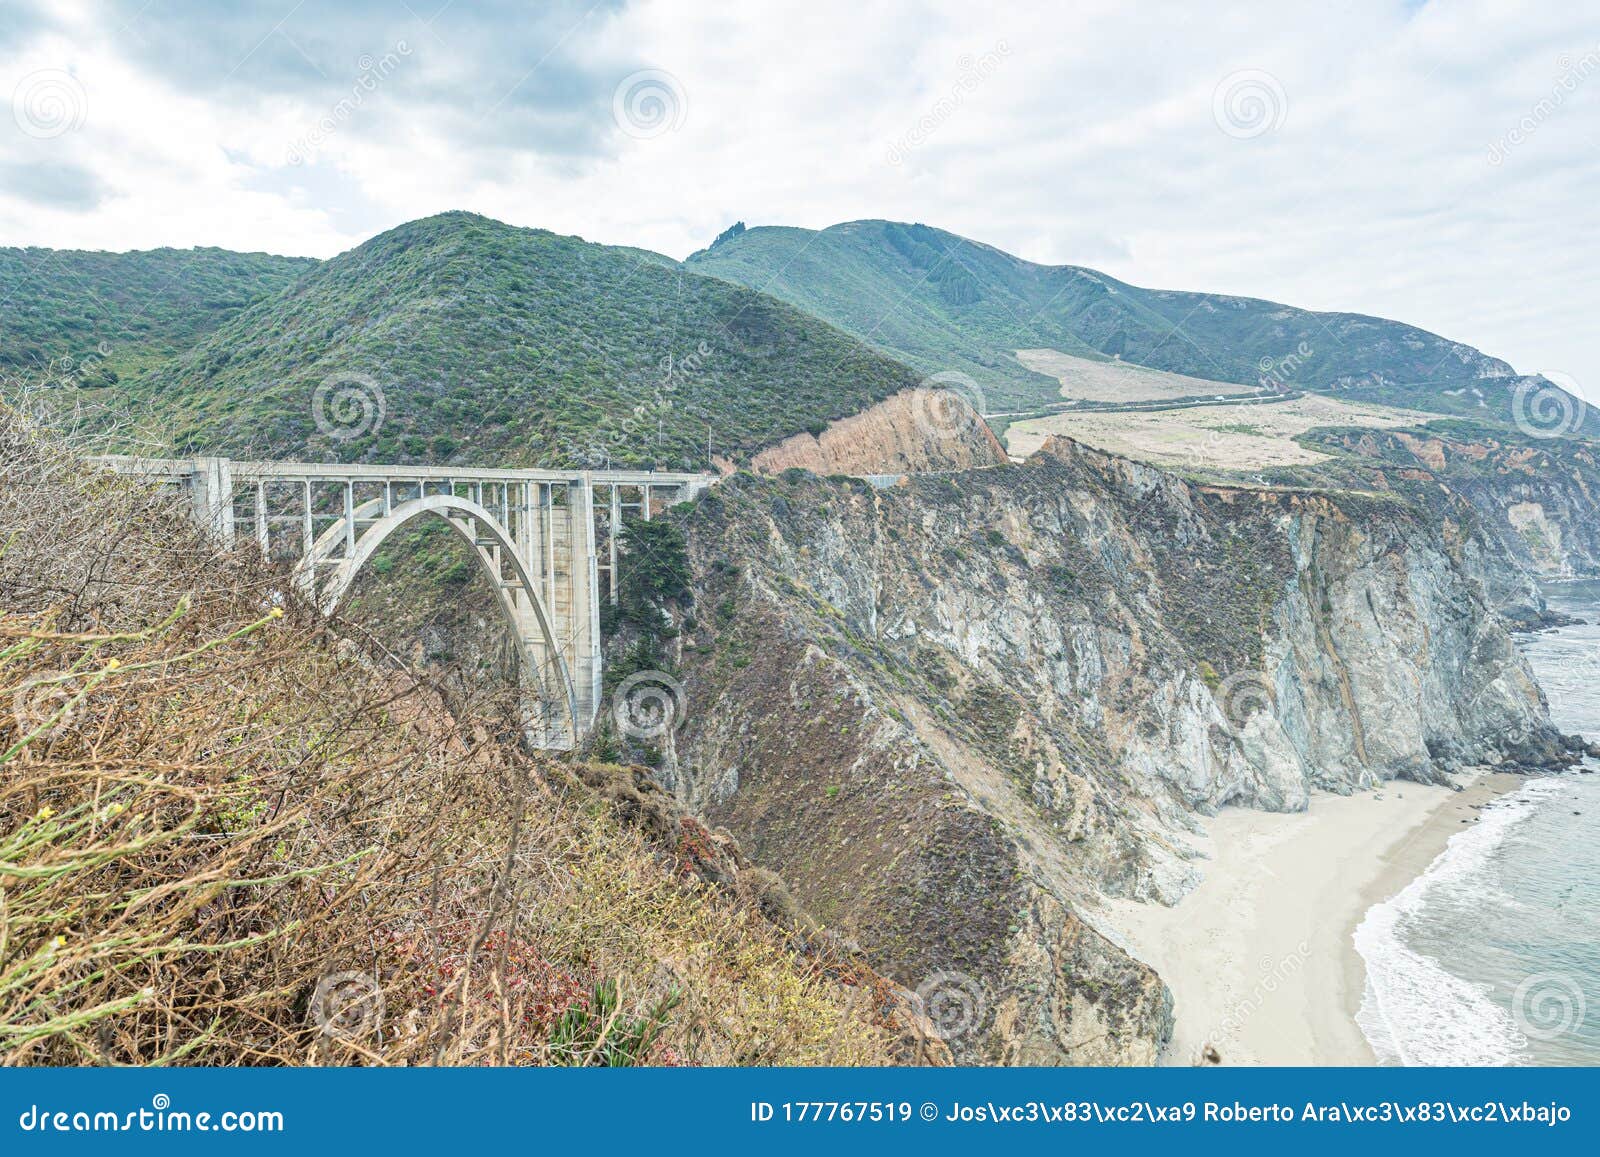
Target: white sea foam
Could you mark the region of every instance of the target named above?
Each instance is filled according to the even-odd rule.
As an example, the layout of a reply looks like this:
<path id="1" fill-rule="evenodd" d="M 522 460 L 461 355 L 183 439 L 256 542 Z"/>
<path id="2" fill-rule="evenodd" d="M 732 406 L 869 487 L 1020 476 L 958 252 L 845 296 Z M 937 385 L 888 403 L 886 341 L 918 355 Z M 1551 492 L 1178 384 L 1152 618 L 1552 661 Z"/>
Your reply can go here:
<path id="1" fill-rule="evenodd" d="M 1438 890 L 1481 891 L 1492 887 L 1483 877 L 1492 856 L 1514 826 L 1523 821 L 1541 800 L 1562 788 L 1559 779 L 1530 781 L 1518 791 L 1487 806 L 1478 823 L 1455 835 L 1425 872 L 1394 897 L 1371 908 L 1354 934 L 1355 946 L 1366 964 L 1367 980 L 1358 1022 L 1381 1063 L 1412 1065 L 1508 1065 L 1525 1060 L 1524 1041 L 1510 1015 L 1489 999 L 1490 988 L 1451 975 L 1437 960 L 1407 945 L 1405 928 Z"/>

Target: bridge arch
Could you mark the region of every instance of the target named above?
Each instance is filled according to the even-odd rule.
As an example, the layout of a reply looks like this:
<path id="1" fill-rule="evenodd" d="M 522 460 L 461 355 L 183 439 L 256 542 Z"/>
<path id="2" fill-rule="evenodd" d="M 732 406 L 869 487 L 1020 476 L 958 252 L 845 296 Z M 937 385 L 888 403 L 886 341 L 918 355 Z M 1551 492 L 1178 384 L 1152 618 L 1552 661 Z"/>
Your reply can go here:
<path id="1" fill-rule="evenodd" d="M 389 537 L 416 519 L 435 515 L 468 544 L 491 585 L 518 643 L 526 678 L 537 687 L 546 742 L 561 731 L 559 746 L 575 745 L 582 724 L 576 689 L 569 666 L 555 635 L 548 610 L 510 532 L 491 511 L 469 498 L 437 493 L 397 503 L 384 515 L 381 500 L 362 504 L 321 535 L 301 562 L 300 581 L 324 612 L 331 615 L 347 595 L 360 571 Z M 339 557 L 329 578 L 317 580 L 317 565 L 330 563 L 334 546 L 354 533 L 354 549 Z M 564 719 L 554 719 L 552 709 L 560 703 Z M 348 528 L 350 521 L 357 523 L 355 533 Z"/>

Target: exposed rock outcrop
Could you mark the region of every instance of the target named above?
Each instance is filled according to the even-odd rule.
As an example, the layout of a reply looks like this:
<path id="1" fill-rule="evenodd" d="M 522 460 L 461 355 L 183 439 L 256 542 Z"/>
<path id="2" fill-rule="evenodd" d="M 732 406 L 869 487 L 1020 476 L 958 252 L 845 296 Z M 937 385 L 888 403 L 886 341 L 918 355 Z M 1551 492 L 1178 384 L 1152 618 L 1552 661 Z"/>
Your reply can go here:
<path id="1" fill-rule="evenodd" d="M 951 391 L 923 387 L 902 391 L 860 413 L 833 422 L 817 434 L 799 433 L 757 454 L 750 464 L 758 473 L 775 474 L 791 468 L 803 468 L 818 474 L 876 475 L 941 470 L 961 470 L 1007 462 L 1006 453 L 980 415 L 962 397 Z"/>
<path id="2" fill-rule="evenodd" d="M 1595 513 L 1600 497 L 1600 443 L 1566 437 L 1532 438 L 1466 425 L 1455 430 L 1330 432 L 1324 440 L 1370 461 L 1380 472 L 1380 484 L 1411 493 L 1442 486 L 1469 502 L 1482 520 L 1484 531 L 1500 545 L 1518 570 L 1544 578 L 1600 575 L 1600 520 Z"/>
<path id="3" fill-rule="evenodd" d="M 701 589 L 678 644 L 691 709 L 660 774 L 688 806 L 734 832 L 755 859 L 782 873 L 808 911 L 862 945 L 880 970 L 961 1014 L 943 1030 L 959 1059 L 1040 1063 L 1135 1063 L 1153 1060 L 1170 1026 L 1170 998 L 1157 977 L 1084 922 L 1085 899 L 1105 893 L 1173 902 L 1198 878 L 1186 838 L 1196 815 L 1230 803 L 1280 810 L 1303 809 L 1313 786 L 1345 791 L 1398 777 L 1437 781 L 1458 765 L 1563 758 L 1540 692 L 1485 593 L 1485 545 L 1472 529 L 1384 495 L 1200 485 L 1058 439 L 1024 465 L 908 480 L 888 489 L 824 480 L 734 478 L 701 501 L 688 522 Z"/>

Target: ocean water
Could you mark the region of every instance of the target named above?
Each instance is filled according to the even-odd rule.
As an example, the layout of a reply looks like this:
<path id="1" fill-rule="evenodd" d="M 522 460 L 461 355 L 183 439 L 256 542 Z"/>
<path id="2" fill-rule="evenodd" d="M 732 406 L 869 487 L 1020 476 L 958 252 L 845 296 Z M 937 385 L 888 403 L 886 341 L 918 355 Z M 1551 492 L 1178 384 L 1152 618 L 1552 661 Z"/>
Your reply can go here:
<path id="1" fill-rule="evenodd" d="M 1477 823 L 1463 828 L 1425 873 L 1396 896 L 1370 909 L 1354 937 L 1367 969 L 1366 992 L 1358 1021 L 1382 1063 L 1420 1065 L 1600 1065 L 1600 764 L 1590 761 L 1594 773 L 1529 778 L 1519 789 L 1489 804 Z M 1528 637 L 1523 648 L 1550 701 L 1552 720 L 1562 729 L 1600 742 L 1600 581 L 1553 585 L 1545 592 L 1552 608 L 1586 619 L 1589 623 Z"/>

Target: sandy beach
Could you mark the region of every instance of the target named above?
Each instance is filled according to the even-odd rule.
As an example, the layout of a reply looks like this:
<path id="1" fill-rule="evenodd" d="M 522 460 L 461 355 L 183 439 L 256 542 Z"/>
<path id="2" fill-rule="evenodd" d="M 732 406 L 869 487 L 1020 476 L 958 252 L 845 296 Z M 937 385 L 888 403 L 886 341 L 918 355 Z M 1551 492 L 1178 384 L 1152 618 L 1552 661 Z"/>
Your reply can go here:
<path id="1" fill-rule="evenodd" d="M 1353 1065 L 1373 1063 L 1374 1057 L 1354 1019 L 1363 996 L 1364 968 L 1351 936 L 1368 908 L 1396 893 L 1421 873 L 1486 802 L 1514 789 L 1523 781 L 1514 775 L 1490 774 L 1460 780 L 1465 790 L 1401 783 L 1351 796 L 1315 793 L 1307 812 L 1289 815 L 1230 808 L 1206 822 L 1204 881 L 1174 909 L 1123 901 L 1105 904 L 1100 925 L 1158 971 L 1175 995 L 1176 1028 L 1166 1059 L 1174 1065 L 1198 1063 L 1209 1045 L 1224 1064 Z"/>

